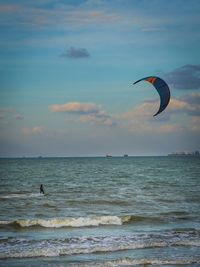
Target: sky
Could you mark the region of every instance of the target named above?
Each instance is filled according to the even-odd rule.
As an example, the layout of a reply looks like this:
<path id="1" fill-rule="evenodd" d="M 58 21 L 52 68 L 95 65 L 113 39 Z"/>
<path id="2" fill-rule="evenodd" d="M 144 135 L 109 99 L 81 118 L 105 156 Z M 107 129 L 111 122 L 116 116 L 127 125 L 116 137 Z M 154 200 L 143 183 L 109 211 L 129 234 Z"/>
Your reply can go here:
<path id="1" fill-rule="evenodd" d="M 83 0 L 0 0 L 0 157 L 75 156 L 103 156 L 107 154 L 116 155 L 166 155 L 172 152 L 200 150 L 200 53 L 199 49 L 200 37 L 200 0 Z M 132 85 L 137 80 L 150 75 L 159 76 L 168 83 L 171 93 L 171 100 L 167 108 L 158 116 L 153 117 L 159 107 L 159 95 L 150 83 L 142 82 Z"/>

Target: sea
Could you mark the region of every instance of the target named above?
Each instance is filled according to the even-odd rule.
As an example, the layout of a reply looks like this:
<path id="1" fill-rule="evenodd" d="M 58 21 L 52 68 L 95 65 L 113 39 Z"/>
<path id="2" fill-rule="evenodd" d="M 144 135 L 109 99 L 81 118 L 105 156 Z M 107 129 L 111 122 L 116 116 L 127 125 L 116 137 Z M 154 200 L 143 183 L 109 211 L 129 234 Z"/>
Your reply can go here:
<path id="1" fill-rule="evenodd" d="M 28 158 L 0 159 L 0 266 L 13 267 L 37 266 L 60 267 L 90 267 L 165 266 L 190 266 L 195 267 L 200 266 L 200 157 L 169 157 L 113 157 L 53 158 Z M 39 194 L 40 184 L 44 186 L 45 194 Z"/>

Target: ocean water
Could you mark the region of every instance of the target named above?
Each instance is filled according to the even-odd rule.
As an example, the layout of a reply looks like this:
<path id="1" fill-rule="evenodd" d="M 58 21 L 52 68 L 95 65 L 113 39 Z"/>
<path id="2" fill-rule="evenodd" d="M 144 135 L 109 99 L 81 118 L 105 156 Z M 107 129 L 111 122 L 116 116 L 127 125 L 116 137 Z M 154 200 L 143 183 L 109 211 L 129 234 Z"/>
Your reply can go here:
<path id="1" fill-rule="evenodd" d="M 122 158 L 115 157 L 111 158 L 70 158 L 0 159 L 0 266 L 29 266 L 68 267 L 107 266 L 200 266 L 200 158 L 196 157 L 134 157 Z M 38 193 L 41 182 L 44 186 L 45 195 Z"/>

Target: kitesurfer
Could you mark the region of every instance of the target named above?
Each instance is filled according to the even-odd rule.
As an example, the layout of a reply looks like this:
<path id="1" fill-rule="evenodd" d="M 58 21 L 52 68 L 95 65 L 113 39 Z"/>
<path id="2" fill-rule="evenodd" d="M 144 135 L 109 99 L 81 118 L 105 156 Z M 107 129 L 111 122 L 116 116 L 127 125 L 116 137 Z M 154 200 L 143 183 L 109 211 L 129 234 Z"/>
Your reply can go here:
<path id="1" fill-rule="evenodd" d="M 44 194 L 44 190 L 43 185 L 42 183 L 40 186 L 40 193 Z"/>

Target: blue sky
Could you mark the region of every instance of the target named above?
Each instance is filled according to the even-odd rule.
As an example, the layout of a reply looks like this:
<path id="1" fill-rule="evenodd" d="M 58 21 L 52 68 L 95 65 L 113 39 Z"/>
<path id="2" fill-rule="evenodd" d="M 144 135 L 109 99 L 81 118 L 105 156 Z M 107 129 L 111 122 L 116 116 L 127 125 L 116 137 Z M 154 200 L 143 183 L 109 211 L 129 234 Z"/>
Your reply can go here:
<path id="1" fill-rule="evenodd" d="M 113 1 L 93 0 L 72 1 L 68 0 L 17 0 L 1 0 L 0 5 L 0 145 L 0 156 L 92 156 L 109 154 L 116 155 L 163 155 L 175 151 L 185 151 L 200 150 L 199 138 L 200 128 L 200 92 L 200 56 L 199 52 L 200 34 L 200 2 L 196 0 L 187 1 L 183 0 L 117 0 Z M 169 105 L 165 111 L 156 117 L 152 116 L 159 108 L 159 97 L 154 88 L 148 83 L 142 82 L 133 87 L 132 82 L 149 75 L 161 76 L 169 85 L 172 97 Z"/>

